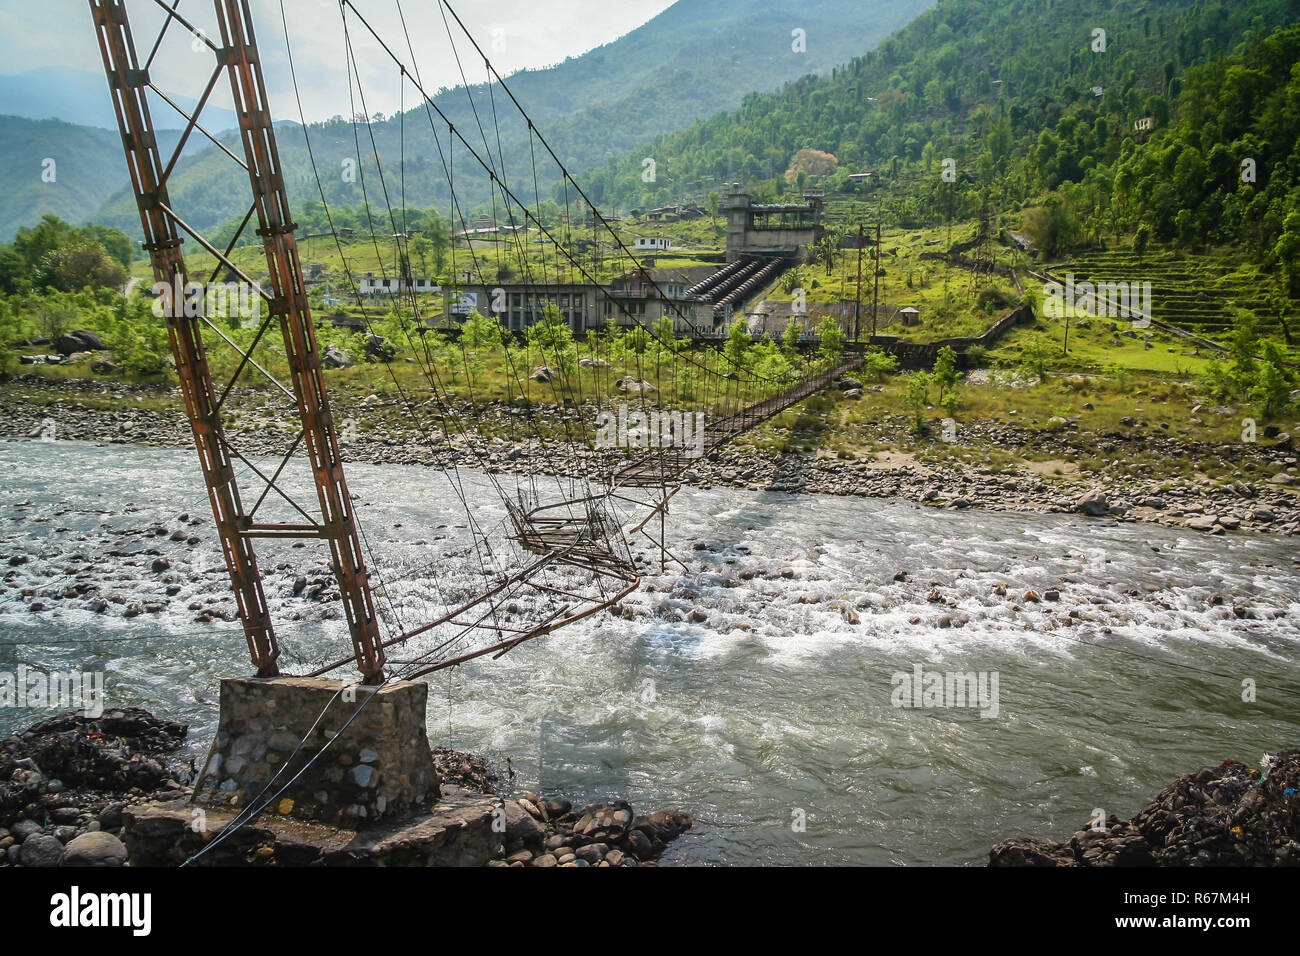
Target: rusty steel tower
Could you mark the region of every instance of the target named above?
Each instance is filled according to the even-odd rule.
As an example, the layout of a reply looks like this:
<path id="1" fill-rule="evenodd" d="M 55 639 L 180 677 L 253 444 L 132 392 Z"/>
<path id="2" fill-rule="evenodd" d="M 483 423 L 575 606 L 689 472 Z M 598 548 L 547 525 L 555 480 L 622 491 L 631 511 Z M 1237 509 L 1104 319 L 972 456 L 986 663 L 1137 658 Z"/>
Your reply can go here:
<path id="1" fill-rule="evenodd" d="M 277 677 L 279 649 L 262 585 L 254 547 L 254 538 L 308 538 L 328 541 L 357 663 L 366 685 L 383 682 L 385 658 L 357 524 L 348 492 L 306 292 L 250 12 L 247 0 L 214 0 L 219 37 L 212 39 L 178 12 L 179 0 L 170 6 L 155 0 L 165 18 L 144 64 L 137 57 L 124 0 L 89 0 L 135 196 L 155 281 L 170 290 L 183 290 L 190 281 L 181 247 L 184 233 L 218 262 L 209 281 L 224 269 L 258 292 L 266 305 L 253 343 L 243 350 L 206 316 L 186 316 L 178 295 L 161 295 L 179 380 L 224 556 L 257 676 Z M 248 173 L 251 200 L 239 230 L 222 251 L 182 218 L 169 198 L 168 181 L 187 142 L 196 129 Z M 296 404 L 299 432 L 276 469 L 269 476 L 229 445 L 223 425 L 223 406 L 236 379 L 249 365 L 265 375 Z M 216 62 L 192 113 L 188 113 L 151 81 L 149 70 L 171 26 L 184 30 L 186 42 L 206 45 Z M 229 82 L 242 145 L 242 159 L 202 125 L 199 118 L 224 72 Z M 148 101 L 147 90 L 187 118 L 185 130 L 166 164 L 161 161 Z M 317 491 L 317 505 L 302 507 L 279 484 L 280 475 L 300 445 L 304 447 Z M 231 261 L 230 252 L 254 219 L 266 256 L 268 279 L 261 287 Z M 207 359 L 203 338 L 205 328 L 240 353 L 241 361 L 232 381 L 218 393 Z M 253 359 L 252 352 L 273 323 L 279 323 L 291 384 L 285 385 Z M 258 522 L 256 513 L 271 492 L 288 502 L 303 519 L 302 523 Z M 245 507 L 233 467 L 238 459 L 266 484 L 252 508 Z"/>

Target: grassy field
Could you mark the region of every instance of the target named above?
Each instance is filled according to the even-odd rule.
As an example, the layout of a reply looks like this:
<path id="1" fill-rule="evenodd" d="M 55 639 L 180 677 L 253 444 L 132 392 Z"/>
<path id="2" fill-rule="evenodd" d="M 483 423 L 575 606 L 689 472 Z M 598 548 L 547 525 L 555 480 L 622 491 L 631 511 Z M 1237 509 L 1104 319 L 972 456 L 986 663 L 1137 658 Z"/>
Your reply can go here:
<path id="1" fill-rule="evenodd" d="M 878 300 L 883 309 L 917 308 L 921 313 L 919 325 L 906 328 L 897 322 L 887 324 L 883 315 L 877 326 L 878 331 L 907 341 L 924 342 L 942 338 L 978 336 L 1020 299 L 1020 293 L 1012 279 L 994 274 L 973 275 L 969 270 L 940 259 L 920 259 L 922 253 L 946 250 L 952 241 L 975 234 L 973 223 L 951 229 L 882 231 Z M 803 265 L 800 280 L 810 304 L 829 304 L 856 299 L 858 292 L 858 249 L 836 249 L 829 272 L 824 262 Z M 871 276 L 874 254 L 873 244 L 863 250 L 861 294 L 868 316 L 875 292 Z M 997 246 L 996 261 L 1011 267 L 1025 264 L 1023 255 Z M 779 301 L 791 301 L 794 293 L 780 284 L 767 297 Z"/>

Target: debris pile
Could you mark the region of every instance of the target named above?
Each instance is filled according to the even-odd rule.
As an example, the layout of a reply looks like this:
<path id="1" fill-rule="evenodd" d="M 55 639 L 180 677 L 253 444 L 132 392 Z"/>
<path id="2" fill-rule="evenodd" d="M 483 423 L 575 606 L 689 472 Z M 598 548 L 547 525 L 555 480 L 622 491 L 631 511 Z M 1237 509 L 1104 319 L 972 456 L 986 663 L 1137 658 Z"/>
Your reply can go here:
<path id="1" fill-rule="evenodd" d="M 69 712 L 35 724 L 25 732 L 0 740 L 0 866 L 122 866 L 128 855 L 120 839 L 123 812 L 127 805 L 160 792 L 170 794 L 182 788 L 165 757 L 183 742 L 188 728 L 182 724 L 159 719 L 140 708 L 108 710 L 97 719 Z"/>
<path id="2" fill-rule="evenodd" d="M 1289 750 L 1270 757 L 1259 770 L 1231 760 L 1178 779 L 1128 822 L 1112 816 L 1102 826 L 1081 828 L 1066 844 L 1021 837 L 997 843 L 990 852 L 989 866 L 1300 866 L 1300 750 Z"/>

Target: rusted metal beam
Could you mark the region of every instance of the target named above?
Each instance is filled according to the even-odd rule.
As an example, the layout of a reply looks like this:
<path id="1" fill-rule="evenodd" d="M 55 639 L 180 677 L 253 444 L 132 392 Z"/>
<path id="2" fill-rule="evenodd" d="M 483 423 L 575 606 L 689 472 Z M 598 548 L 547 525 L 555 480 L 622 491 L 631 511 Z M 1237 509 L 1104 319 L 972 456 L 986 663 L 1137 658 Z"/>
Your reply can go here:
<path id="1" fill-rule="evenodd" d="M 163 300 L 170 308 L 166 320 L 177 372 L 225 560 L 256 673 L 261 677 L 277 676 L 279 653 L 252 545 L 239 529 L 245 518 L 232 462 L 229 456 L 198 320 L 186 316 L 170 292 Z M 182 240 L 165 210 L 168 196 L 146 94 L 148 71 L 140 68 L 123 0 L 89 0 L 91 11 L 143 229 L 145 249 L 150 255 L 155 280 L 170 290 L 183 289 L 189 279 L 181 249 Z"/>
<path id="2" fill-rule="evenodd" d="M 365 562 L 345 478 L 294 235 L 296 226 L 291 217 L 248 0 L 214 0 L 221 40 L 218 58 L 227 69 L 259 225 L 267 262 L 270 313 L 280 320 L 289 369 L 304 435 L 304 443 L 318 493 L 324 535 L 328 540 L 358 666 L 367 685 L 383 681 L 384 655 Z"/>

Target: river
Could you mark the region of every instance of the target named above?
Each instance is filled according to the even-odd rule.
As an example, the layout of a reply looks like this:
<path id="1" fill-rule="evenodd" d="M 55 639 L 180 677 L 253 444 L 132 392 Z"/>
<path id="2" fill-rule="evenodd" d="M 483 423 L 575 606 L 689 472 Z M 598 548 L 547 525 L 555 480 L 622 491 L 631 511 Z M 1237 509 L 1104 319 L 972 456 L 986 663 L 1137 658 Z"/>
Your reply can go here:
<path id="1" fill-rule="evenodd" d="M 627 602 L 634 619 L 597 616 L 511 652 L 430 677 L 429 732 L 434 743 L 485 754 L 502 770 L 510 757 L 517 789 L 557 790 L 578 803 L 618 795 L 644 811 L 679 805 L 697 824 L 668 850 L 664 863 L 981 865 L 992 842 L 1021 833 L 1065 840 L 1099 809 L 1127 818 L 1177 776 L 1231 757 L 1256 765 L 1264 753 L 1300 745 L 1296 663 L 1300 647 L 1300 570 L 1294 540 L 1193 532 L 1083 517 L 933 509 L 901 501 L 688 488 L 675 497 L 667 525 L 670 545 L 690 568 L 651 576 Z M 233 610 L 193 452 L 36 440 L 0 442 L 0 671 L 102 670 L 110 706 L 139 706 L 191 724 L 191 746 L 199 754 L 215 732 L 218 678 L 248 672 L 247 650 L 236 620 L 195 623 L 195 601 L 228 614 Z M 380 577 L 389 580 L 443 557 L 464 542 L 466 516 L 441 472 L 421 467 L 354 464 L 347 473 Z M 323 551 L 258 545 L 288 671 L 342 653 L 348 640 L 334 607 L 291 595 L 293 578 L 324 573 Z M 925 672 L 977 672 L 997 691 L 992 706 L 896 706 L 918 667 Z M 485 523 L 504 514 L 484 475 L 461 472 L 467 501 Z M 413 575 L 388 588 L 404 617 L 430 610 L 428 589 Z M 53 711 L 2 708 L 0 731 L 16 730 Z M 80 580 L 99 585 L 95 595 L 54 597 Z M 115 593 L 123 600 L 96 614 L 89 600 Z M 131 602 L 157 608 L 125 617 Z"/>

